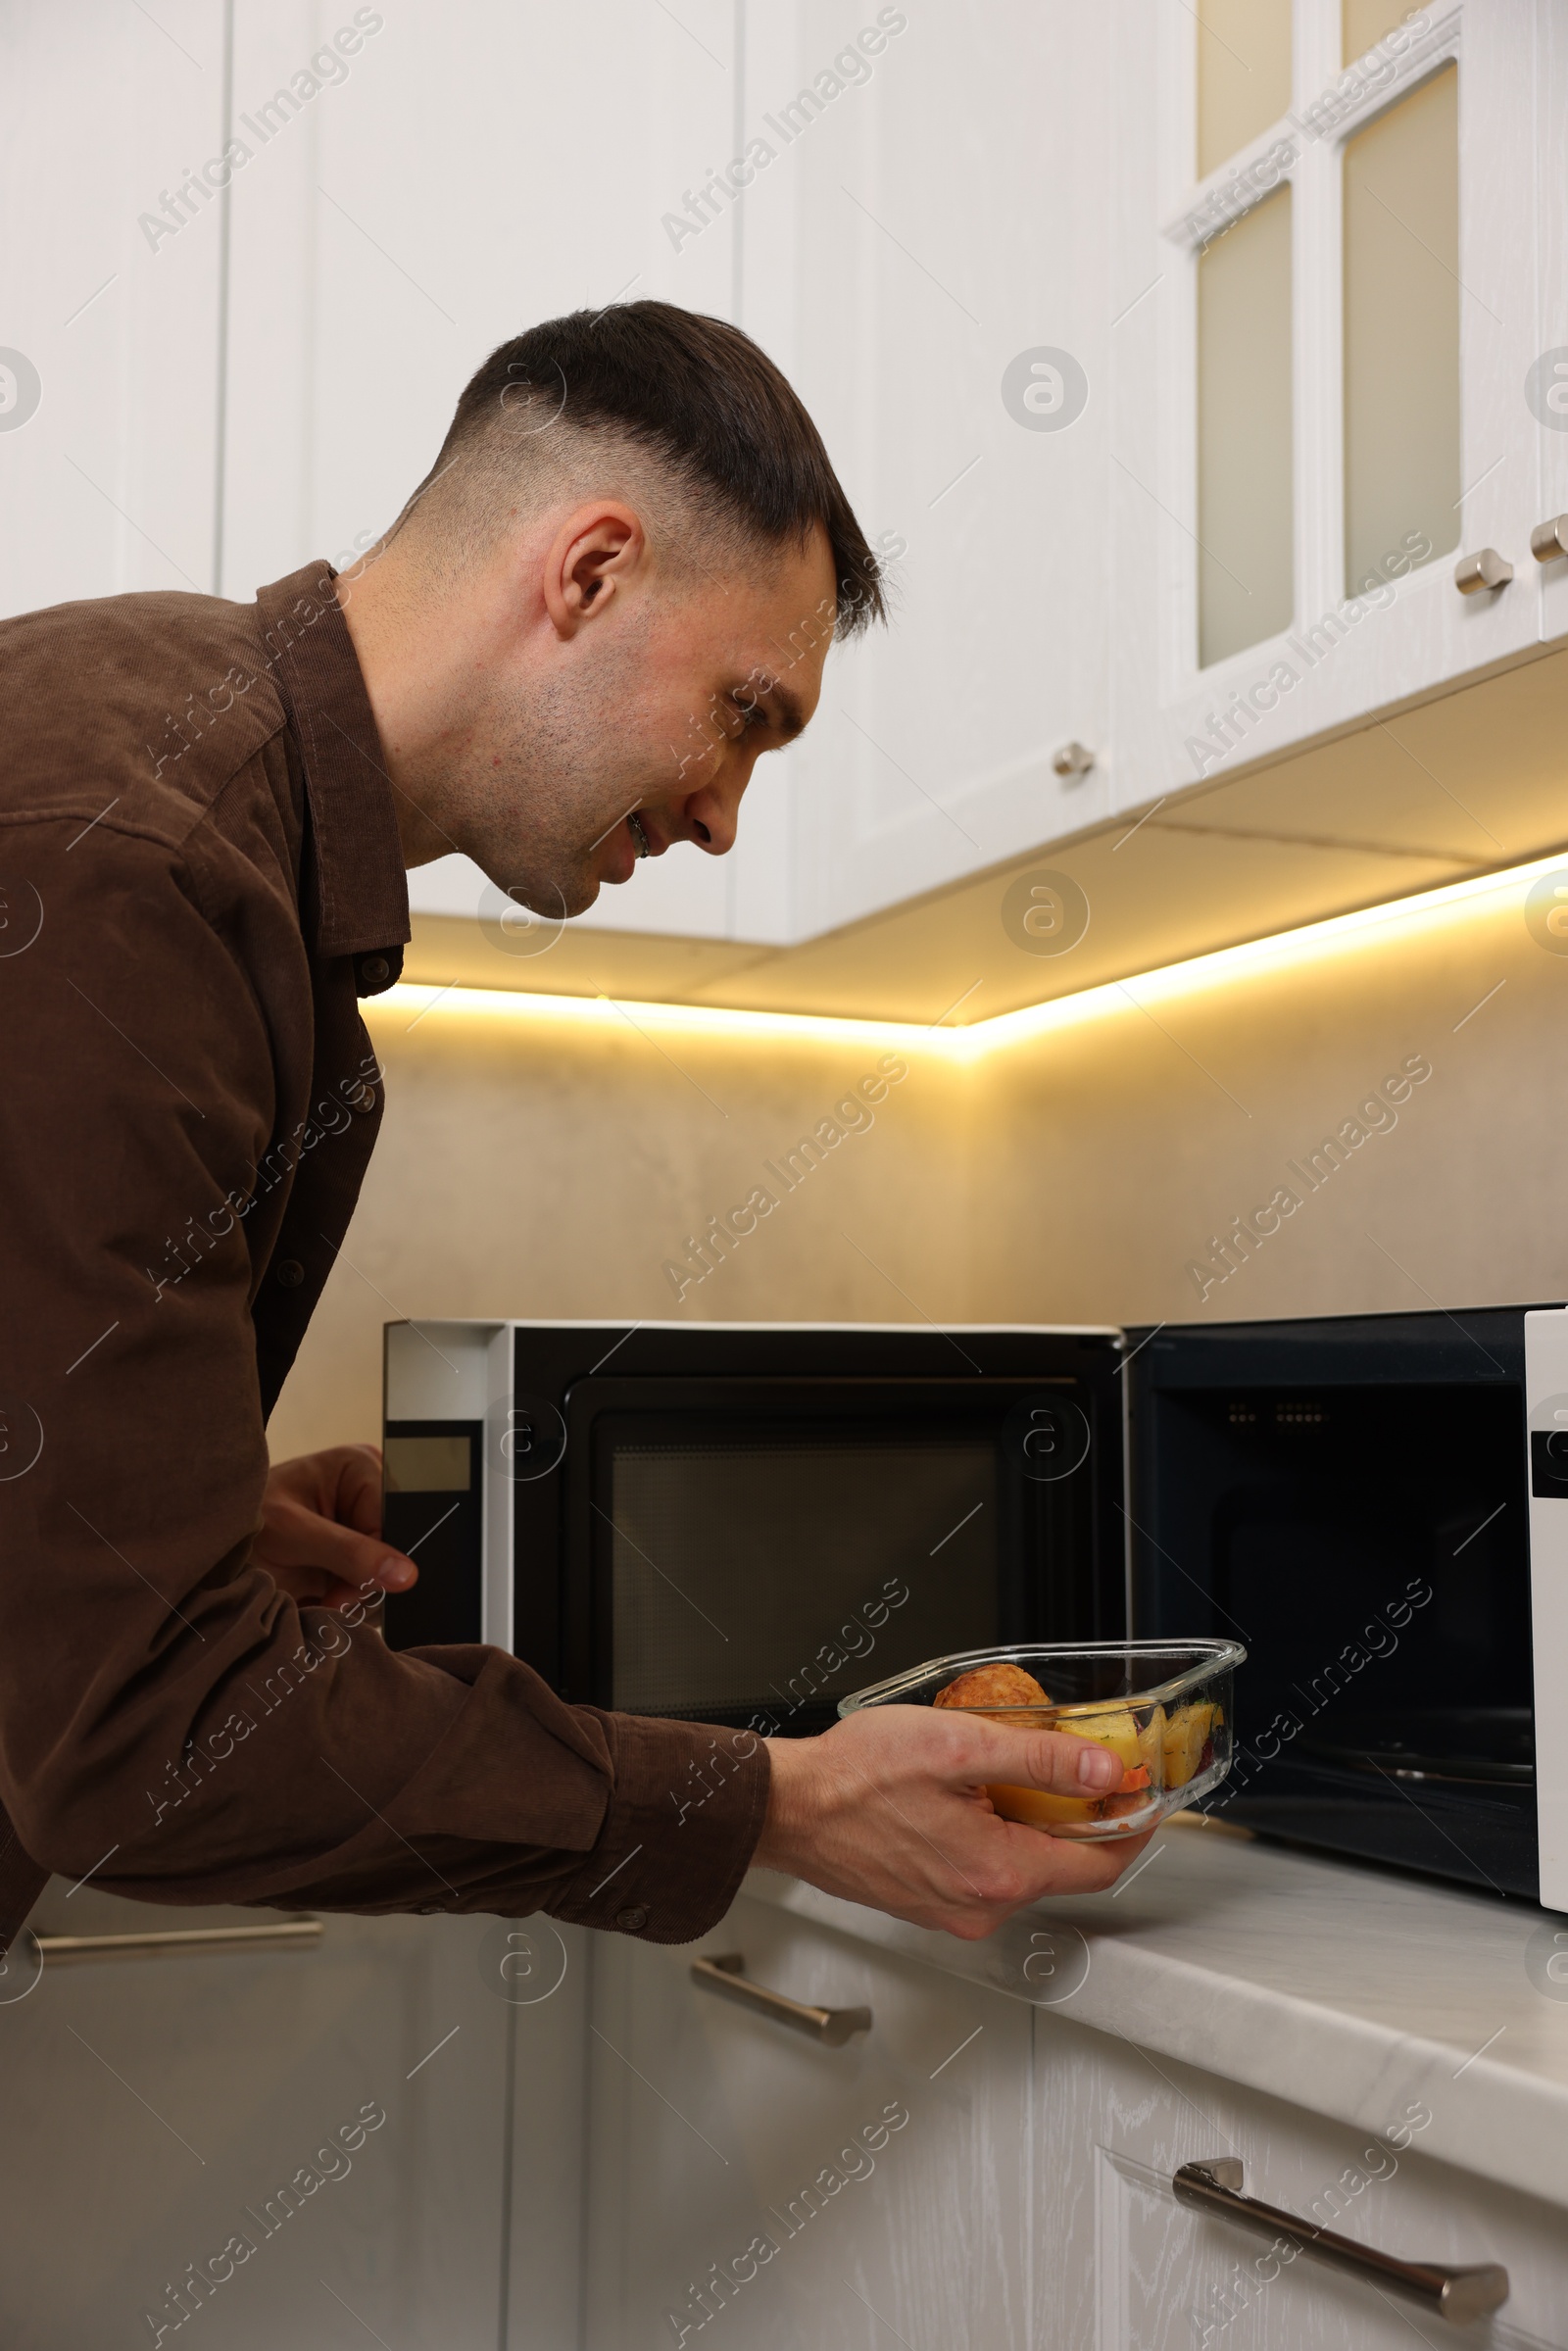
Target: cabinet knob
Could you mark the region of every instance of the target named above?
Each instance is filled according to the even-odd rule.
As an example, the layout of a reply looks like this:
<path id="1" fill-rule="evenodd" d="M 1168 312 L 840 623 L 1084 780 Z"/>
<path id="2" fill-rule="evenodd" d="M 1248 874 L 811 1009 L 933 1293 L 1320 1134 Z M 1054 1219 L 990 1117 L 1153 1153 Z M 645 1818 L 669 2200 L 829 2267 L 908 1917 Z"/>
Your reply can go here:
<path id="1" fill-rule="evenodd" d="M 1568 555 L 1568 514 L 1560 514 L 1538 524 L 1532 531 L 1530 542 L 1531 552 L 1537 562 L 1544 563 Z"/>
<path id="2" fill-rule="evenodd" d="M 1329 2229 L 1241 2193 L 1244 2170 L 1240 2160 L 1229 2157 L 1182 2165 L 1171 2180 L 1176 2200 L 1296 2248 L 1301 2253 L 1379 2287 L 1389 2286 L 1421 2304 L 1431 2314 L 1456 2326 L 1491 2315 L 1508 2299 L 1510 2287 L 1507 2270 L 1494 2263 L 1464 2267 L 1405 2261 L 1342 2236 Z"/>
<path id="3" fill-rule="evenodd" d="M 1074 739 L 1056 748 L 1052 759 L 1053 771 L 1064 781 L 1076 781 L 1093 766 L 1095 758 L 1094 752 Z"/>
<path id="4" fill-rule="evenodd" d="M 1490 547 L 1461 559 L 1454 568 L 1454 583 L 1462 594 L 1472 595 L 1482 590 L 1497 591 L 1514 577 L 1513 565 L 1495 550 Z"/>

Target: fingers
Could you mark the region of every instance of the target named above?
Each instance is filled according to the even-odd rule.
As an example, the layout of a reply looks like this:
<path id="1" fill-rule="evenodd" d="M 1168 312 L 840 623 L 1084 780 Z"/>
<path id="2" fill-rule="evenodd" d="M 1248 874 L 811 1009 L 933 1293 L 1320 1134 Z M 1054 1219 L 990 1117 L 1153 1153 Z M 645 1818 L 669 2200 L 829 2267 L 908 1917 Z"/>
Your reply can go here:
<path id="1" fill-rule="evenodd" d="M 915 1919 L 915 1923 L 936 1926 L 960 1939 L 977 1940 L 993 1934 L 1017 1912 L 1043 1900 L 1078 1897 L 1105 1892 L 1146 1848 L 1153 1833 L 1099 1842 L 1069 1840 L 1024 1827 L 998 1823 L 1011 1841 L 1004 1853 L 994 1853 L 984 1868 L 978 1888 L 964 1887 L 968 1899 L 949 1899 Z"/>
<path id="2" fill-rule="evenodd" d="M 269 1503 L 294 1502 L 326 1518 L 342 1520 L 364 1534 L 378 1534 L 381 1522 L 381 1456 L 378 1448 L 367 1443 L 334 1446 L 270 1464 L 267 1488 Z"/>
<path id="3" fill-rule="evenodd" d="M 363 1586 L 389 1591 L 405 1591 L 417 1580 L 418 1570 L 414 1561 L 387 1545 L 377 1533 L 362 1533 L 291 1498 L 270 1498 L 255 1554 L 261 1563 L 281 1576 L 281 1571 L 322 1571 L 358 1592 Z"/>
<path id="4" fill-rule="evenodd" d="M 1100 1840 L 1079 1840 L 1048 1836 L 1027 1827 L 1009 1824 L 1018 1838 L 1030 1840 L 1030 1847 L 1017 1856 L 1026 1874 L 1045 1882 L 1025 1898 L 1032 1901 L 1047 1895 L 1086 1894 L 1106 1890 L 1143 1851 L 1155 1832 L 1152 1828 L 1139 1836 Z M 1043 1843 L 1048 1849 L 1044 1855 L 1038 1849 Z"/>
<path id="5" fill-rule="evenodd" d="M 415 1562 L 385 1545 L 378 1534 L 362 1534 L 352 1527 L 321 1520 L 313 1530 L 313 1562 L 334 1573 L 357 1592 L 368 1585 L 387 1592 L 404 1592 L 417 1580 L 418 1570 Z"/>
<path id="6" fill-rule="evenodd" d="M 1105 1793 L 1120 1784 L 1125 1768 L 1111 1751 L 1091 1740 L 1054 1733 L 1022 1734 L 1023 1742 L 1029 1750 L 1029 1776 L 1018 1784 L 1064 1793 Z"/>
<path id="7" fill-rule="evenodd" d="M 945 1761 L 956 1780 L 1030 1788 L 1067 1795 L 1102 1794 L 1120 1786 L 1124 1766 L 1109 1749 L 1093 1740 L 1054 1732 L 1027 1730 L 935 1710 L 901 1709 L 900 1743 L 918 1739 L 927 1747 L 926 1760 L 940 1769 Z M 920 1718 L 919 1723 L 906 1723 L 907 1714 Z"/>
<path id="8" fill-rule="evenodd" d="M 335 1517 L 365 1536 L 379 1536 L 382 1523 L 382 1482 L 381 1457 L 378 1448 L 368 1445 L 357 1445 L 340 1448 L 342 1456 L 336 1480 Z"/>

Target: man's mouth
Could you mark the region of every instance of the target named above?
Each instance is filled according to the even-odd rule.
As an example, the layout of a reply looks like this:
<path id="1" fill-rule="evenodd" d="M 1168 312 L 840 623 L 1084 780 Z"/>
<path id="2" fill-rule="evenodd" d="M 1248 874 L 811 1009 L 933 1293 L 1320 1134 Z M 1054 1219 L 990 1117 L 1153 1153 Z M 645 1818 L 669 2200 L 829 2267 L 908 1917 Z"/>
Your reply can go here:
<path id="1" fill-rule="evenodd" d="M 648 836 L 637 812 L 632 812 L 625 818 L 631 835 L 636 855 L 639 859 L 649 857 L 652 853 Z"/>

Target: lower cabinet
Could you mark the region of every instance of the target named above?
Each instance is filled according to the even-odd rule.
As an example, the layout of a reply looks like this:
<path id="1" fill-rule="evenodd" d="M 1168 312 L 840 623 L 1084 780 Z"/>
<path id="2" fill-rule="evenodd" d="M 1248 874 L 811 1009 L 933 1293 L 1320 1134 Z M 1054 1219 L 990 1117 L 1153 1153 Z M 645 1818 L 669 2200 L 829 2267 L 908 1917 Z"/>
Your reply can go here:
<path id="1" fill-rule="evenodd" d="M 286 1923 L 270 1911 L 161 1909 L 54 1886 L 31 1923 L 39 1935 L 84 1938 L 85 1954 L 50 1961 L 25 1995 L 0 2004 L 0 2339 L 9 2351 L 72 2351 L 195 2343 L 210 2351 L 576 2351 L 584 1987 L 580 1937 L 526 1921 L 528 1947 L 498 1952 L 503 1922 L 446 1917 L 325 1918 L 294 1947 L 213 1948 L 214 1927 L 269 1930 Z M 172 1938 L 131 1959 L 98 1938 L 129 1933 Z"/>
<path id="2" fill-rule="evenodd" d="M 584 2351 L 720 2344 L 742 2351 L 1406 2351 L 1419 2340 L 1485 2343 L 1495 2351 L 1568 2351 L 1568 2212 L 1456 2171 L 1421 2152 L 1432 2113 L 1390 2079 L 1389 2111 L 1376 2131 L 1345 2128 L 1017 1999 L 744 1897 L 701 1947 L 663 1951 L 607 1937 L 591 1948 Z M 1176 2201 L 1171 2178 L 1182 2163 L 1239 2157 L 1245 2192 L 1401 2260 L 1506 2266 L 1511 2297 L 1491 2326 L 1456 2327 L 1368 2280 L 1343 2275 Z M 830 2048 L 720 1997 L 690 1975 L 697 1953 L 742 1956 L 748 1979 L 812 2006 L 870 2008 L 871 2029 Z"/>
<path id="3" fill-rule="evenodd" d="M 766 1903 L 742 1896 L 718 1932 L 694 1948 L 655 1949 L 609 1936 L 592 1948 L 590 2142 L 584 2343 L 592 2351 L 637 2351 L 716 2341 L 740 2351 L 977 2351 L 1030 2340 L 1024 2221 L 1028 2209 L 1030 2013 L 1026 2006 L 798 1921 Z M 748 1978 L 808 2005 L 871 2010 L 870 2028 L 838 2046 L 824 2046 L 692 1981 L 694 1956 L 741 1954 Z"/>
<path id="4" fill-rule="evenodd" d="M 186 2342 L 230 2351 L 637 2351 L 713 2343 L 746 2351 L 1403 2351 L 1414 2340 L 1486 2343 L 1494 2351 L 1568 2351 L 1568 2177 L 1542 2180 L 1550 2202 L 1493 2185 L 1423 2153 L 1433 2116 L 1387 2062 L 1387 2109 L 1372 2131 L 1336 2125 L 972 1980 L 745 1895 L 701 1945 L 669 1949 L 526 1920 L 325 1918 L 285 1946 L 215 1950 L 213 1928 L 277 1929 L 275 1913 L 161 1910 L 54 1886 L 34 1923 L 41 1935 L 85 1937 L 86 1956 L 56 1954 L 24 1996 L 0 1998 L 0 2341 L 7 2351 L 79 2351 Z M 1220 2155 L 1242 2161 L 1245 2192 L 1402 2260 L 1504 2264 L 1513 2291 L 1491 2327 L 1461 2328 L 1175 2200 L 1174 2171 Z M 869 2024 L 830 2045 L 693 1976 L 696 1958 L 739 1960 L 747 1982 L 816 2009 L 869 2011 Z M 128 1933 L 174 1937 L 129 1959 L 96 1938 Z"/>
<path id="5" fill-rule="evenodd" d="M 1568 2213 L 1423 2157 L 1420 2136 L 1433 2115 L 1391 2083 L 1388 2116 L 1373 2133 L 1334 2124 L 1102 2033 L 1044 2014 L 1036 2020 L 1034 2082 L 1036 2290 L 1027 2339 L 1032 2351 L 1406 2351 L 1425 2338 L 1528 2351 L 1568 2345 Z M 1178 2166 L 1219 2156 L 1241 2158 L 1244 2193 L 1401 2260 L 1460 2265 L 1499 2262 L 1509 2271 L 1510 2299 L 1490 2326 L 1453 2327 L 1410 2301 L 1302 2256 L 1282 2260 L 1265 2238 L 1177 2203 L 1170 2183 Z"/>

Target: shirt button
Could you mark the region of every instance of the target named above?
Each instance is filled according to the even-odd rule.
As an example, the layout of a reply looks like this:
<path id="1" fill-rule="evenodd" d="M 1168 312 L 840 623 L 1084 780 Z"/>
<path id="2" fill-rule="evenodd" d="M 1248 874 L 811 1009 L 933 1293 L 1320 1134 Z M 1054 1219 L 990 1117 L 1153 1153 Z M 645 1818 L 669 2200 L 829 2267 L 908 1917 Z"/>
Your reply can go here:
<path id="1" fill-rule="evenodd" d="M 274 1269 L 274 1279 L 281 1288 L 292 1289 L 301 1286 L 305 1277 L 304 1265 L 298 1259 L 286 1258 L 279 1261 Z"/>
<path id="2" fill-rule="evenodd" d="M 639 1904 L 622 1909 L 617 1915 L 615 1923 L 617 1928 L 625 1932 L 632 1933 L 639 1931 L 646 1926 L 649 1914 L 647 1907 Z"/>
<path id="3" fill-rule="evenodd" d="M 391 967 L 386 957 L 375 954 L 360 958 L 359 968 L 361 979 L 369 988 L 380 988 L 390 979 Z"/>
<path id="4" fill-rule="evenodd" d="M 373 1113 L 378 1106 L 378 1098 L 374 1089 L 367 1085 L 351 1106 L 358 1114 L 367 1115 Z"/>

